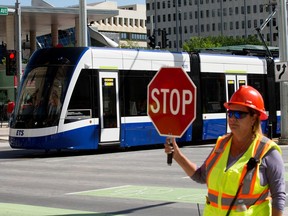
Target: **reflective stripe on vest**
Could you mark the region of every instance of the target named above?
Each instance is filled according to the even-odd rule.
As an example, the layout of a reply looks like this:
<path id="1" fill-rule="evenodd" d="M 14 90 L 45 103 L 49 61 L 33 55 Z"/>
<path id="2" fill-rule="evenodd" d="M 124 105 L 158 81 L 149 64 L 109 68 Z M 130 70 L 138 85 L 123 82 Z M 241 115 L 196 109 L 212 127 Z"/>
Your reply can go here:
<path id="1" fill-rule="evenodd" d="M 254 169 L 250 170 L 246 175 L 247 168 L 247 164 L 242 171 L 239 184 L 240 184 L 245 175 L 245 179 L 243 181 L 243 186 L 237 198 L 243 200 L 246 206 L 258 205 L 267 200 L 269 195 L 269 190 L 268 185 L 255 189 L 257 178 L 257 174 L 259 171 L 259 162 Z M 214 150 L 208 157 L 206 161 L 207 179 L 207 184 L 211 174 L 214 167 L 220 159 L 229 143 L 231 136 L 227 135 L 228 136 L 221 137 L 217 142 Z M 281 152 L 280 148 L 273 142 L 269 139 L 263 136 L 258 134 L 253 142 L 253 147 L 251 151 L 251 157 L 261 160 L 264 155 L 273 147 Z M 223 191 L 222 190 L 221 195 L 218 191 L 211 189 L 208 184 L 208 198 L 210 205 L 224 210 L 228 209 L 235 195 L 236 194 L 228 194 Z M 236 203 L 232 209 L 236 209 Z M 234 184 L 237 184 L 237 188 L 239 186 L 236 181 Z M 219 201 L 219 196 L 222 198 Z"/>

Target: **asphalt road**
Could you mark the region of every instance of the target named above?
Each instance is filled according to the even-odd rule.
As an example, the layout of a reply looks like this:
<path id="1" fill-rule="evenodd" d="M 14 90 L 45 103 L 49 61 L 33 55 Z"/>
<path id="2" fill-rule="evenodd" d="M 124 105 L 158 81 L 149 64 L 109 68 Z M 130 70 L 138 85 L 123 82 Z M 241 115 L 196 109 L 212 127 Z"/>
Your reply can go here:
<path id="1" fill-rule="evenodd" d="M 189 179 L 175 162 L 170 166 L 166 165 L 166 156 L 162 148 L 123 150 L 112 151 L 108 150 L 103 151 L 83 152 L 50 152 L 46 154 L 41 151 L 14 150 L 9 147 L 7 141 L 0 140 L 0 216 L 34 216 L 53 215 L 62 216 L 66 215 L 73 216 L 103 215 L 172 216 L 176 215 L 183 216 L 187 215 L 192 216 L 202 214 L 206 191 L 206 186 L 198 184 Z M 211 145 L 204 145 L 200 146 L 186 146 L 181 149 L 191 159 L 200 165 L 211 150 Z M 286 167 L 288 164 L 288 146 L 281 146 Z M 288 176 L 286 172 L 286 181 L 288 181 Z"/>

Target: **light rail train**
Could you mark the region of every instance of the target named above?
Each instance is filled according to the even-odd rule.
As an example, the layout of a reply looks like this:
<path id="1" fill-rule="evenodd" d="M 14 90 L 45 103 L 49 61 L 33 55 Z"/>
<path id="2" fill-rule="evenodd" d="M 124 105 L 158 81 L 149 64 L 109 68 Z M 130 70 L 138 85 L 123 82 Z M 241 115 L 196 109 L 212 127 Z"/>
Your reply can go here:
<path id="1" fill-rule="evenodd" d="M 143 50 L 107 48 L 76 47 L 78 48 L 53 48 L 37 50 L 31 57 L 23 75 L 17 98 L 15 109 L 10 121 L 9 143 L 12 148 L 49 150 L 54 149 L 94 149 L 112 144 L 121 147 L 127 147 L 143 145 L 159 144 L 164 142 L 165 137 L 159 136 L 150 119 L 147 115 L 147 86 L 159 69 L 164 66 L 182 67 L 193 81 L 197 88 L 197 112 L 196 119 L 193 123 L 179 140 L 181 142 L 199 143 L 199 141 L 213 140 L 227 132 L 226 112 L 223 105 L 240 86 L 248 84 L 259 90 L 263 95 L 269 117 L 267 121 L 262 122 L 263 131 L 277 137 L 280 132 L 280 121 L 279 84 L 275 83 L 274 72 L 274 60 L 266 57 L 225 53 L 188 53 L 184 52 L 176 53 L 158 50 Z"/>

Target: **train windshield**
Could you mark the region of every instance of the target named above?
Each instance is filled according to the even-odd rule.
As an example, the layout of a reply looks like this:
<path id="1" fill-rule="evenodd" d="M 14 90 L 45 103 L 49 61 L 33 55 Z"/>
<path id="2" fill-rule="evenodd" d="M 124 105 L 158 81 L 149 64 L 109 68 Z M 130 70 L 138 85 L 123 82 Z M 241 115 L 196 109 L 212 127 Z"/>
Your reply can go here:
<path id="1" fill-rule="evenodd" d="M 18 103 L 15 109 L 14 114 L 14 128 L 37 128 L 54 126 L 58 125 L 61 111 L 69 80 L 73 70 L 71 67 L 63 65 L 50 65 L 48 66 L 44 66 L 36 67 L 26 73 L 27 75 L 24 79 L 22 85 L 21 91 L 19 97 Z"/>
<path id="2" fill-rule="evenodd" d="M 9 125 L 13 128 L 39 128 L 50 127 L 58 125 L 66 92 L 75 67 L 80 58 L 87 49 L 88 48 L 52 48 L 50 49 L 40 49 L 33 54 L 26 68 L 21 82 L 21 86 L 19 91 L 16 105 Z"/>

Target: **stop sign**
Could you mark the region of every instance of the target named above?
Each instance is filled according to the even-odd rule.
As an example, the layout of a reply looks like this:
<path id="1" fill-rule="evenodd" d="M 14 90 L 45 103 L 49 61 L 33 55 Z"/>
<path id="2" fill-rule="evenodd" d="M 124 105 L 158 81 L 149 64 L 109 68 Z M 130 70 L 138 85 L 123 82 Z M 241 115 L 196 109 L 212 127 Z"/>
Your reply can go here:
<path id="1" fill-rule="evenodd" d="M 163 136 L 181 137 L 196 117 L 196 87 L 185 71 L 180 67 L 162 67 L 156 74 L 149 84 L 147 91 L 147 112 L 159 134 Z"/>

